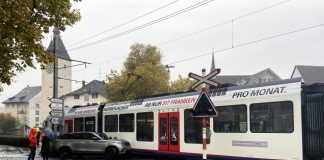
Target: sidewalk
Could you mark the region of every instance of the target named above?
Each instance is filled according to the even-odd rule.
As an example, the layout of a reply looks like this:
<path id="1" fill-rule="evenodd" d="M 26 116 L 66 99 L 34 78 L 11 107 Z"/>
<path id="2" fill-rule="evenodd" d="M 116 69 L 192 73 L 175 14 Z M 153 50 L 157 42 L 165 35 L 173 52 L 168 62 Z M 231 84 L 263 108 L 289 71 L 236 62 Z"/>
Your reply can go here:
<path id="1" fill-rule="evenodd" d="M 4 145 L 0 145 L 0 160 L 27 160 L 30 150 L 29 148 L 20 147 L 8 146 Z M 37 153 L 39 153 L 41 149 L 41 145 L 39 145 L 36 150 L 36 153 L 35 160 L 42 160 L 42 157 Z"/>

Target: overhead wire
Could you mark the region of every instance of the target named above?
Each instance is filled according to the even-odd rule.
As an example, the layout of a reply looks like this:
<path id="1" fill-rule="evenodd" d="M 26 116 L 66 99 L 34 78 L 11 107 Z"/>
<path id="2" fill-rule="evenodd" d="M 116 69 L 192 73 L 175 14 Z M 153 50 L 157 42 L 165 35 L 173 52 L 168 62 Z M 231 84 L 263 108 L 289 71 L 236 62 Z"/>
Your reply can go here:
<path id="1" fill-rule="evenodd" d="M 253 15 L 258 13 L 269 9 L 286 3 L 293 0 L 287 0 L 271 5 L 270 5 L 261 9 L 248 13 L 241 16 L 239 16 L 235 18 L 222 22 L 212 26 L 205 28 L 199 30 L 182 36 L 166 41 L 159 44 L 157 45 L 161 46 L 164 45 L 180 40 L 197 34 L 214 28 L 224 25 L 228 23 L 232 23 L 233 25 L 233 22 L 246 17 Z"/>
<path id="2" fill-rule="evenodd" d="M 195 4 L 180 10 L 165 16 L 149 22 L 144 24 L 130 29 L 105 38 L 77 47 L 69 49 L 68 50 L 68 51 L 72 51 L 86 47 L 94 45 L 100 43 L 128 34 L 133 32 L 147 27 L 160 22 L 176 16 L 194 9 L 209 3 L 215 1 L 213 0 L 204 0 Z"/>
<path id="3" fill-rule="evenodd" d="M 84 82 L 79 80 L 67 79 L 69 78 L 56 77 L 57 79 L 69 81 L 72 81 L 78 83 Z M 86 83 L 89 83 L 87 82 L 83 81 Z"/>
<path id="4" fill-rule="evenodd" d="M 188 34 L 162 43 L 158 44 L 160 46 L 168 44 L 185 38 L 211 29 L 214 28 L 218 27 L 231 22 L 232 24 L 234 20 L 238 20 L 244 18 L 258 13 L 274 7 L 284 4 L 293 0 L 286 0 L 284 1 L 270 5 L 266 7 L 259 9 L 243 15 L 237 17 L 221 23 L 219 23 L 210 27 L 205 28 Z M 108 63 L 115 60 L 119 59 L 123 57 L 126 57 L 127 55 L 123 56 L 122 56 L 112 59 L 100 62 L 94 65 L 92 65 L 89 67 L 87 68 L 91 68 L 105 63 Z M 83 71 L 84 69 L 76 71 L 75 72 Z M 232 32 L 233 30 L 233 23 L 232 25 Z M 232 36 L 232 40 L 233 40 L 233 34 Z M 232 47 L 233 45 L 234 47 L 233 43 L 232 41 Z M 199 55 L 198 57 L 200 57 Z"/>
<path id="5" fill-rule="evenodd" d="M 129 20 L 116 26 L 110 28 L 94 35 L 84 39 L 76 42 L 69 45 L 67 46 L 69 47 L 79 44 L 88 40 L 96 37 L 103 34 L 113 30 L 121 27 L 134 21 L 151 14 L 157 11 L 167 7 L 181 0 L 176 0 L 174 1 L 173 1 L 160 7 L 148 12 L 143 14 L 139 16 Z"/>
<path id="6" fill-rule="evenodd" d="M 168 63 L 169 65 L 174 64 L 175 64 L 187 61 L 198 58 L 203 57 L 209 55 L 213 53 L 217 53 L 222 52 L 236 48 L 237 48 L 248 45 L 260 42 L 267 40 L 284 36 L 308 30 L 324 26 L 324 23 L 323 23 L 321 24 L 320 24 L 303 28 L 296 30 L 280 34 L 271 36 L 264 38 L 248 42 L 239 44 L 232 47 L 232 46 L 230 47 L 215 51 L 208 53 L 203 54 L 198 56 L 193 57 L 181 60 L 169 63 Z"/>

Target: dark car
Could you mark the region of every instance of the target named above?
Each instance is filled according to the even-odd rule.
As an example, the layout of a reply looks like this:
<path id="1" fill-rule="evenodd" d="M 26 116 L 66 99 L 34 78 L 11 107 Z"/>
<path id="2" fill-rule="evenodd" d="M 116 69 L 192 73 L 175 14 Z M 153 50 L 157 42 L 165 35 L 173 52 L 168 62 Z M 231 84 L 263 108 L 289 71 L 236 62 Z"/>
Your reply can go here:
<path id="1" fill-rule="evenodd" d="M 60 157 L 64 159 L 69 157 L 74 153 L 90 154 L 91 153 L 100 154 L 104 154 L 107 159 L 113 159 L 120 155 L 124 154 L 131 148 L 129 142 L 125 140 L 121 139 L 108 139 L 107 135 L 103 133 L 89 132 L 75 132 L 77 133 L 72 133 L 62 134 L 54 144 L 54 148 L 58 153 Z"/>

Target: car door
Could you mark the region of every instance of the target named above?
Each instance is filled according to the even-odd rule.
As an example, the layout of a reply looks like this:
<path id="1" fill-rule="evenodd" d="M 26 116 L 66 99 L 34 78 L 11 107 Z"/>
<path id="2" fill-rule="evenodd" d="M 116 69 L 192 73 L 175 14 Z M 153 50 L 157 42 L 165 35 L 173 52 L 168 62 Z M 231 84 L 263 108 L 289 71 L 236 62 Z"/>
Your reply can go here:
<path id="1" fill-rule="evenodd" d="M 83 133 L 84 140 L 85 142 L 83 147 L 89 152 L 97 153 L 104 152 L 105 146 L 105 141 L 102 141 L 99 137 L 99 136 L 94 133 Z"/>
<path id="2" fill-rule="evenodd" d="M 71 147 L 73 152 L 83 152 L 84 150 L 82 146 L 85 145 L 82 143 L 84 143 L 83 141 L 83 137 L 82 133 L 74 133 L 72 138 L 70 142 L 71 143 Z"/>

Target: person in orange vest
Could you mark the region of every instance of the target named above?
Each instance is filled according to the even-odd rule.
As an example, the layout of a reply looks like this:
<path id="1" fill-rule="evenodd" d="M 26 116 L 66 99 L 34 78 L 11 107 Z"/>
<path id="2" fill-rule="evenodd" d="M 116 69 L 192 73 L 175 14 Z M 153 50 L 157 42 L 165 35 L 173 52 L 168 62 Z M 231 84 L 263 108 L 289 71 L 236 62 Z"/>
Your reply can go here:
<path id="1" fill-rule="evenodd" d="M 29 134 L 29 147 L 31 151 L 30 152 L 29 157 L 28 155 L 28 160 L 34 160 L 35 156 L 37 142 L 36 135 L 38 129 L 36 128 L 32 128 Z"/>

